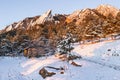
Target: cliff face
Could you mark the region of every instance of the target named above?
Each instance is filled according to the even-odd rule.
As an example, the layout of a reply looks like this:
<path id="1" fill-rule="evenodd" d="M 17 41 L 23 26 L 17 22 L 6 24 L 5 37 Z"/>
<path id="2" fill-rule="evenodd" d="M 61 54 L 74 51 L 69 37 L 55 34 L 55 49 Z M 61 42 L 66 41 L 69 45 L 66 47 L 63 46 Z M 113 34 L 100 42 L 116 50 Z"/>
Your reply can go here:
<path id="1" fill-rule="evenodd" d="M 16 22 L 8 26 L 4 29 L 0 31 L 0 55 L 11 55 L 11 53 L 15 53 L 13 54 L 19 53 L 23 53 L 25 49 L 25 54 L 27 49 L 27 55 L 32 56 L 39 56 L 44 55 L 48 53 L 49 54 L 53 54 L 55 50 L 55 39 L 57 39 L 59 38 L 55 36 L 58 35 L 57 32 L 60 33 L 62 32 L 58 32 L 61 25 L 64 25 L 66 17 L 65 15 L 57 14 L 53 16 L 51 12 L 51 10 L 46 11 L 43 15 L 39 16 L 25 18 L 25 19 L 18 22 Z M 33 51 L 32 52 L 32 53 L 29 52 Z M 22 55 L 24 54 L 19 54 Z M 43 52 L 40 52 L 41 51 Z"/>
<path id="2" fill-rule="evenodd" d="M 16 29 L 26 29 L 27 30 L 31 28 L 32 27 L 33 27 L 38 24 L 43 24 L 47 21 L 53 21 L 54 20 L 52 14 L 51 15 L 51 10 L 48 10 L 47 12 L 40 16 L 30 17 L 26 18 L 23 20 L 16 23 L 14 23 L 8 26 L 4 29 L 4 32 L 10 31 Z"/>
<path id="3" fill-rule="evenodd" d="M 40 39 L 38 38 L 44 37 L 50 45 L 55 47 L 58 40 L 62 39 L 62 37 L 66 35 L 67 32 L 71 32 L 71 33 L 76 40 L 77 41 L 91 40 L 99 38 L 103 38 L 115 35 L 115 36 L 120 34 L 120 10 L 112 6 L 108 5 L 101 5 L 94 9 L 90 9 L 90 8 L 74 11 L 72 14 L 66 15 L 59 14 L 53 15 L 51 10 L 49 10 L 42 15 L 40 16 L 31 17 L 25 18 L 25 19 L 18 22 L 12 24 L 8 26 L 4 29 L 0 31 L 1 35 L 0 33 L 1 46 L 0 47 L 4 46 L 2 44 L 4 40 L 5 39 L 10 41 L 11 43 L 11 44 L 16 42 L 19 44 L 25 43 L 26 42 L 26 44 L 24 44 L 24 47 L 22 46 L 23 49 L 27 47 L 31 41 L 34 43 L 40 42 L 36 40 Z M 19 46 L 20 48 L 20 45 L 18 45 Z M 3 50 L 2 47 L 1 49 Z M 40 41 L 42 41 L 41 39 Z M 40 44 L 39 46 L 41 46 Z"/>
<path id="4" fill-rule="evenodd" d="M 97 20 L 94 18 L 99 18 L 97 17 L 102 18 L 107 18 L 111 17 L 112 18 L 116 18 L 120 10 L 112 6 L 108 5 L 101 5 L 96 8 L 94 9 L 89 9 L 89 8 L 81 10 L 78 10 L 74 12 L 67 17 L 68 20 L 67 21 L 69 22 L 75 19 L 78 21 L 80 19 L 82 20 L 80 22 L 82 23 L 84 19 L 85 21 L 87 19 L 89 22 L 91 18 L 91 21 L 93 19 Z"/>
<path id="5" fill-rule="evenodd" d="M 119 22 L 120 18 L 119 19 L 120 15 L 120 10 L 116 8 L 109 5 L 101 5 L 96 8 L 94 9 L 89 9 L 89 8 L 81 10 L 76 11 L 71 14 L 67 17 L 66 21 L 69 25 L 69 23 L 73 23 L 74 21 L 74 25 L 79 26 L 79 30 L 81 31 L 82 40 L 83 38 L 86 39 L 100 37 L 106 37 L 112 34 L 115 34 L 120 32 L 120 20 Z"/>
<path id="6" fill-rule="evenodd" d="M 111 17 L 115 18 L 117 15 L 119 11 L 120 10 L 110 5 L 101 5 L 96 8 L 96 9 L 98 12 L 99 13 L 104 16 L 107 17 L 111 16 Z"/>
<path id="7" fill-rule="evenodd" d="M 105 37 L 107 34 L 118 33 L 120 29 L 119 30 L 120 22 L 120 10 L 112 6 L 108 5 L 101 5 L 97 7 L 98 8 L 92 9 L 88 8 L 86 9 L 74 11 L 72 14 L 66 15 L 62 15 L 56 14 L 58 15 L 52 15 L 52 11 L 50 10 L 49 10 L 42 15 L 40 16 L 30 17 L 26 18 L 23 20 L 12 24 L 8 26 L 3 30 L 0 32 L 3 33 L 8 32 L 12 30 L 22 30 L 26 32 L 27 31 L 39 30 L 43 30 L 43 33 L 40 34 L 43 34 L 48 31 L 46 30 L 51 27 L 55 29 L 54 27 L 57 26 L 63 26 L 61 27 L 68 26 L 77 26 L 74 28 L 79 28 L 80 30 L 80 31 L 84 32 L 84 36 L 82 35 L 83 37 L 90 35 L 88 36 L 92 35 L 93 36 L 98 34 L 98 38 L 99 36 L 101 37 Z M 29 36 L 29 33 L 25 33 L 28 34 Z M 98 31 L 95 31 L 96 29 Z M 69 25 L 72 24 L 74 25 Z M 95 30 L 93 30 L 94 28 Z"/>

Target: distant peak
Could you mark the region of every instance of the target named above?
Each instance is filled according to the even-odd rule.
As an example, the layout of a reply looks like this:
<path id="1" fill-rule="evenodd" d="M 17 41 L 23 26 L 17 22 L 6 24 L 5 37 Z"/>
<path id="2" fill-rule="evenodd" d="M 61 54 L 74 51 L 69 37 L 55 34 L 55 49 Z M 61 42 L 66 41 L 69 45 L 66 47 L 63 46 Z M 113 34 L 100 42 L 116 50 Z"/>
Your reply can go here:
<path id="1" fill-rule="evenodd" d="M 114 9 L 119 10 L 117 8 L 111 5 L 107 4 L 103 4 L 99 5 L 96 9 Z"/>
<path id="2" fill-rule="evenodd" d="M 116 17 L 116 16 L 119 11 L 119 9 L 115 8 L 115 7 L 108 4 L 103 4 L 99 6 L 95 9 L 98 11 L 98 12 L 105 16 L 107 16 L 111 15 L 112 17 Z"/>

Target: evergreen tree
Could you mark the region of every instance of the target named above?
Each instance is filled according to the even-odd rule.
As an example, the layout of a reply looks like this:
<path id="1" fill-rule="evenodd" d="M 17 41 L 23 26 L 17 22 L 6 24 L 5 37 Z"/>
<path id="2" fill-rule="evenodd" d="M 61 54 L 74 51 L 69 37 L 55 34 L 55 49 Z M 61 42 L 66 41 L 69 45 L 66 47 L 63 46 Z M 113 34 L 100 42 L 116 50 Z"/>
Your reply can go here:
<path id="1" fill-rule="evenodd" d="M 66 54 L 70 55 L 71 50 L 75 48 L 72 47 L 73 37 L 72 39 L 72 34 L 71 33 L 67 33 L 67 34 L 62 40 L 58 41 L 58 44 L 57 49 L 58 53 L 62 54 Z"/>

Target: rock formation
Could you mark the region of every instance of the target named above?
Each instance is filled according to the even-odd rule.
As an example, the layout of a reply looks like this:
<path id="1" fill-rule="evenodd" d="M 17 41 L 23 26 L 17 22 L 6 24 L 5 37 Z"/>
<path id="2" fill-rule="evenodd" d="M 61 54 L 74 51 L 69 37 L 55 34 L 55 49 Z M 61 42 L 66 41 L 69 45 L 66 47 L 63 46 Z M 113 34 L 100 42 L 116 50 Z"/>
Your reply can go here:
<path id="1" fill-rule="evenodd" d="M 36 24 L 42 24 L 47 21 L 52 21 L 53 19 L 53 17 L 51 13 L 51 10 L 48 10 L 47 12 L 42 15 L 36 20 Z"/>
<path id="2" fill-rule="evenodd" d="M 47 45 L 48 44 L 44 49 L 49 48 L 50 48 L 51 45 L 54 50 L 57 44 L 57 41 L 61 40 L 67 33 L 68 32 L 70 32 L 75 40 L 75 42 L 79 41 L 83 41 L 83 42 L 87 40 L 87 41 L 96 40 L 102 38 L 104 38 L 114 36 L 119 36 L 120 32 L 120 10 L 110 5 L 101 5 L 96 8 L 92 9 L 88 8 L 87 9 L 77 10 L 72 13 L 68 15 L 58 14 L 52 15 L 52 10 L 48 10 L 47 12 L 40 16 L 40 15 L 34 17 L 30 17 L 26 18 L 25 19 L 18 22 L 16 22 L 7 26 L 5 29 L 1 30 L 0 31 L 0 41 L 1 39 L 0 45 L 0 49 L 2 49 L 3 48 L 2 43 L 3 43 L 2 40 L 6 39 L 7 41 L 8 39 L 11 44 L 16 43 L 17 43 L 18 47 L 18 50 L 21 46 L 23 51 L 25 47 L 26 49 L 27 47 L 25 46 L 29 46 L 29 42 L 36 42 L 42 44 L 42 41 L 44 40 L 37 40 L 40 39 L 42 37 L 44 37 L 48 41 Z M 34 49 L 35 47 L 36 46 L 32 47 L 32 50 L 36 50 L 38 48 Z M 22 44 L 27 43 L 24 45 Z M 45 50 L 47 51 L 49 49 Z M 14 49 L 13 50 L 14 52 Z M 43 51 L 44 53 L 44 50 Z"/>

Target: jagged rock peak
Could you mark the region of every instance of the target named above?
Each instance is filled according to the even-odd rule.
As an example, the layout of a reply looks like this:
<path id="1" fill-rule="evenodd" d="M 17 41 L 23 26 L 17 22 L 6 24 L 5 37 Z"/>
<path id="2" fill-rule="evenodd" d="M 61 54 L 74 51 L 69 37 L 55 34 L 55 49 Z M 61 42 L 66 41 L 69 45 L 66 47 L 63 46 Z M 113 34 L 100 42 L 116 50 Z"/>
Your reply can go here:
<path id="1" fill-rule="evenodd" d="M 14 23 L 12 24 L 7 26 L 3 31 L 7 31 L 7 32 L 12 30 L 20 28 L 18 29 L 27 29 L 27 30 L 31 28 L 32 27 L 33 27 L 38 24 L 43 24 L 48 21 L 53 21 L 54 19 L 52 15 L 52 10 L 49 10 L 47 11 L 43 14 L 44 15 L 32 17 L 28 17 L 23 20 L 19 21 L 20 22 Z"/>
<path id="2" fill-rule="evenodd" d="M 108 4 L 103 4 L 99 5 L 96 9 L 105 9 L 103 8 L 109 9 L 113 9 L 117 10 L 117 8 L 115 8 L 115 7 Z"/>
<path id="3" fill-rule="evenodd" d="M 49 21 L 53 19 L 52 12 L 52 10 L 49 10 L 46 12 L 37 19 L 36 22 L 38 24 L 42 24 L 46 21 Z"/>
<path id="4" fill-rule="evenodd" d="M 92 15 L 95 15 L 95 11 L 94 13 L 93 9 L 87 8 L 85 9 L 75 11 L 67 17 L 66 22 L 68 23 L 73 21 L 76 20 L 78 21 L 79 19 L 83 19 L 87 17 L 87 18 Z"/>
<path id="5" fill-rule="evenodd" d="M 113 6 L 107 4 L 105 5 L 103 4 L 101 5 L 96 8 L 92 9 L 88 8 L 80 10 L 75 11 L 67 17 L 66 22 L 69 23 L 74 21 L 74 20 L 78 22 L 76 23 L 83 22 L 83 20 L 97 20 L 99 18 L 106 18 L 113 19 L 117 17 L 117 19 L 119 14 L 117 13 L 120 13 L 120 10 L 116 8 Z"/>
<path id="6" fill-rule="evenodd" d="M 77 10 L 75 11 L 67 17 L 66 22 L 68 23 L 77 18 L 79 18 L 79 13 L 80 15 L 81 10 Z"/>
<path id="7" fill-rule="evenodd" d="M 73 12 L 69 17 L 74 18 L 74 17 L 78 17 L 81 11 L 82 10 L 77 10 Z"/>
<path id="8" fill-rule="evenodd" d="M 119 11 L 119 9 L 118 9 L 113 6 L 107 4 L 103 4 L 99 6 L 95 9 L 98 11 L 98 12 L 107 17 L 107 16 L 111 16 L 115 18 L 117 14 Z"/>

